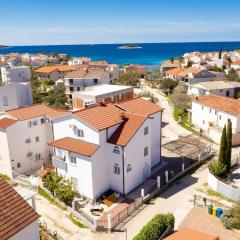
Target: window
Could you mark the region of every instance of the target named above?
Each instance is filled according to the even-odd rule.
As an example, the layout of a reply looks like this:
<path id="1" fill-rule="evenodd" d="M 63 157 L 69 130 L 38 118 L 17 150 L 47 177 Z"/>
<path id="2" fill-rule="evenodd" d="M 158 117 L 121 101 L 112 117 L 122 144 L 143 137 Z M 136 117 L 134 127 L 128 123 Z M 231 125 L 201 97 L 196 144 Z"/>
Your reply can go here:
<path id="1" fill-rule="evenodd" d="M 211 107 L 209 110 L 209 113 L 211 113 Z"/>
<path id="2" fill-rule="evenodd" d="M 219 115 L 219 120 L 221 120 L 221 115 Z"/>
<path id="3" fill-rule="evenodd" d="M 147 135 L 148 133 L 148 127 L 145 127 L 144 130 L 144 135 Z"/>
<path id="4" fill-rule="evenodd" d="M 41 124 L 44 124 L 45 122 L 45 118 L 41 118 Z"/>
<path id="5" fill-rule="evenodd" d="M 40 160 L 41 158 L 41 154 L 40 153 L 35 155 L 36 160 Z"/>
<path id="6" fill-rule="evenodd" d="M 74 87 L 70 87 L 70 92 L 73 92 L 74 91 Z"/>
<path id="7" fill-rule="evenodd" d="M 204 107 L 202 105 L 202 110 L 204 110 Z"/>
<path id="8" fill-rule="evenodd" d="M 148 147 L 145 147 L 144 150 L 144 156 L 147 156 L 148 154 Z"/>
<path id="9" fill-rule="evenodd" d="M 77 157 L 71 156 L 70 159 L 70 163 L 75 164 L 77 163 L 76 158 Z"/>
<path id="10" fill-rule="evenodd" d="M 3 98 L 3 106 L 8 106 L 8 98 L 9 97 L 5 96 Z"/>
<path id="11" fill-rule="evenodd" d="M 120 154 L 120 151 L 118 146 L 114 146 L 113 151 L 113 153 Z"/>
<path id="12" fill-rule="evenodd" d="M 38 123 L 36 119 L 35 121 L 32 122 L 33 126 L 37 126 Z"/>
<path id="13" fill-rule="evenodd" d="M 21 163 L 19 161 L 17 164 L 17 168 L 21 168 Z"/>
<path id="14" fill-rule="evenodd" d="M 35 136 L 35 142 L 40 142 L 40 139 L 38 135 L 36 138 Z"/>
<path id="15" fill-rule="evenodd" d="M 114 167 L 114 173 L 116 174 L 120 174 L 120 168 L 118 164 L 115 164 Z"/>
<path id="16" fill-rule="evenodd" d="M 93 79 L 93 81 L 95 84 L 98 83 L 98 79 Z"/>
<path id="17" fill-rule="evenodd" d="M 131 164 L 128 164 L 127 167 L 127 172 L 129 172 L 133 169 L 132 168 Z"/>
<path id="18" fill-rule="evenodd" d="M 69 79 L 69 84 L 72 85 L 73 83 L 73 79 Z"/>
<path id="19" fill-rule="evenodd" d="M 84 131 L 80 129 L 78 129 L 77 132 L 78 137 L 84 137 Z"/>
<path id="20" fill-rule="evenodd" d="M 77 91 L 80 91 L 80 87 L 77 87 Z"/>
<path id="21" fill-rule="evenodd" d="M 203 120 L 203 124 L 205 124 L 205 120 Z"/>
<path id="22" fill-rule="evenodd" d="M 32 126 L 32 122 L 30 120 L 28 123 L 28 127 L 31 128 Z"/>

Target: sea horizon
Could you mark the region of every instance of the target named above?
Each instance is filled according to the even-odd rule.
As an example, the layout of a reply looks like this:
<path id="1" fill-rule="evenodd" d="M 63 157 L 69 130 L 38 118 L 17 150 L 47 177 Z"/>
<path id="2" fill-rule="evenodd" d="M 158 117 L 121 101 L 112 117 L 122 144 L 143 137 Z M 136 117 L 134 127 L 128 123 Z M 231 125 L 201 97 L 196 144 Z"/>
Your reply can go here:
<path id="1" fill-rule="evenodd" d="M 7 54 L 13 52 L 34 54 L 39 53 L 64 53 L 68 54 L 72 57 L 79 57 L 83 56 L 91 58 L 93 61 L 104 60 L 110 63 L 115 63 L 121 66 L 125 64 L 138 64 L 147 66 L 151 67 L 158 66 L 162 62 L 170 58 L 182 56 L 184 53 L 196 51 L 204 52 L 208 52 L 224 50 L 230 51 L 240 47 L 240 41 L 217 41 L 195 42 L 175 42 L 153 43 L 111 43 L 81 44 L 43 45 L 9 46 L 6 48 L 0 49 L 0 54 Z M 132 44 L 141 46 L 143 48 L 135 49 L 119 49 L 118 46 L 128 45 L 132 45 Z"/>

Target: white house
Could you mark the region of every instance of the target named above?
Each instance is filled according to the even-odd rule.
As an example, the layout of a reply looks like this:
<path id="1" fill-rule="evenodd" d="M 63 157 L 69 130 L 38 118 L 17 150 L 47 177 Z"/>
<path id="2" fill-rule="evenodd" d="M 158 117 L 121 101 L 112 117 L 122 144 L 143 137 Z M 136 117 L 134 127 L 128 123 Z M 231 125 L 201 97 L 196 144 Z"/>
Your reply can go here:
<path id="1" fill-rule="evenodd" d="M 103 70 L 99 69 L 94 69 L 96 70 L 85 70 L 75 71 L 68 73 L 65 77 L 65 81 L 66 93 L 69 97 L 71 99 L 73 93 L 79 91 L 83 90 L 87 87 L 95 85 L 104 84 L 109 84 L 110 80 L 109 73 Z"/>
<path id="2" fill-rule="evenodd" d="M 0 112 L 21 107 L 32 104 L 32 92 L 31 83 L 29 82 L 21 83 L 15 82 L 11 82 L 6 84 L 0 85 Z"/>
<path id="3" fill-rule="evenodd" d="M 110 103 L 110 102 L 114 103 L 125 100 L 133 98 L 133 87 L 129 86 L 112 85 L 106 84 L 103 84 L 94 86 L 90 87 L 87 87 L 85 90 L 73 93 L 72 96 L 72 100 L 73 108 L 76 109 L 83 109 L 94 105 L 98 102 L 100 101 L 104 103 Z"/>
<path id="4" fill-rule="evenodd" d="M 17 67 L 5 66 L 7 67 L 2 67 L 1 70 L 2 81 L 3 83 L 12 82 L 26 82 L 30 81 L 31 77 L 30 67 L 28 66 L 23 66 Z"/>
<path id="5" fill-rule="evenodd" d="M 40 104 L 38 105 L 33 105 L 21 108 L 10 110 L 0 113 L 0 172 L 12 177 L 18 174 L 23 174 L 35 172 L 36 170 L 40 168 L 42 163 L 48 161 L 50 152 L 51 154 L 50 148 L 47 143 L 53 139 L 52 132 L 52 127 L 51 120 L 70 113 L 65 111 L 51 108 Z"/>
<path id="6" fill-rule="evenodd" d="M 217 143 L 221 143 L 220 142 L 223 126 L 228 123 L 226 122 L 230 119 L 232 123 L 233 137 L 233 145 L 236 145 L 240 143 L 240 101 L 232 98 L 214 95 L 206 95 L 208 96 L 197 97 L 192 103 L 192 122 L 196 127 L 205 131 L 212 140 Z"/>
<path id="7" fill-rule="evenodd" d="M 230 97 L 234 98 L 237 97 L 240 91 L 240 84 L 239 82 L 225 81 L 208 81 L 206 82 L 201 82 L 189 85 L 188 88 L 188 95 L 198 96 L 202 96 L 209 95 L 209 94 L 223 96 Z"/>
<path id="8" fill-rule="evenodd" d="M 70 179 L 79 193 L 90 199 L 94 199 L 110 189 L 123 194 L 127 194 L 147 179 L 151 174 L 151 168 L 161 162 L 161 129 L 162 109 L 158 106 L 141 98 L 137 98 L 116 104 L 102 104 L 98 106 L 78 111 L 71 115 L 60 118 L 53 121 L 54 141 L 49 143 L 54 149 L 53 163 L 58 173 Z"/>
<path id="9" fill-rule="evenodd" d="M 90 60 L 91 62 L 91 59 L 86 57 L 81 57 L 77 58 L 72 58 L 72 59 L 68 61 L 68 64 L 71 66 L 75 66 L 88 63 Z"/>
<path id="10" fill-rule="evenodd" d="M 8 183 L 0 177 L 0 204 L 1 202 L 0 209 L 0 240 L 39 240 L 40 238 L 39 232 L 39 228 L 38 219 L 41 217 L 37 213 Z"/>

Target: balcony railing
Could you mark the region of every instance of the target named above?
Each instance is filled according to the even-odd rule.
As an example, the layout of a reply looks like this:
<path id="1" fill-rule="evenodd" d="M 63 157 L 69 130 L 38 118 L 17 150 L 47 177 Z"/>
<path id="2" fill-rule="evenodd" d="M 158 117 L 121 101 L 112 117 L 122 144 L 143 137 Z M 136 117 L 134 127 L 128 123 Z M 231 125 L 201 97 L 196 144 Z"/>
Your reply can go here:
<path id="1" fill-rule="evenodd" d="M 67 165 L 66 161 L 62 156 L 58 156 L 54 155 L 53 157 L 52 155 L 52 162 L 54 167 L 60 169 L 61 169 L 65 171 L 67 171 Z"/>

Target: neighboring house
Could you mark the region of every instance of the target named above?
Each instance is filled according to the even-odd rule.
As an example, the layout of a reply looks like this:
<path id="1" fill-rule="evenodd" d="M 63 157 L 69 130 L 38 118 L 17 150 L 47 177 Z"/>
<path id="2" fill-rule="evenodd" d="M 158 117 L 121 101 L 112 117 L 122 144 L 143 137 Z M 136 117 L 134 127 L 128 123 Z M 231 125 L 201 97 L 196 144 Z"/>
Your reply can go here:
<path id="1" fill-rule="evenodd" d="M 37 69 L 36 72 L 38 76 L 38 79 L 41 80 L 49 79 L 55 81 L 60 80 L 58 79 L 63 79 L 68 73 L 76 70 L 76 68 L 68 65 L 55 65 L 51 66 L 45 66 Z"/>
<path id="2" fill-rule="evenodd" d="M 231 120 L 232 124 L 233 137 L 232 140 L 234 145 L 240 144 L 240 101 L 238 100 L 227 97 L 212 95 L 206 95 L 208 96 L 197 97 L 192 103 L 192 124 L 198 128 L 204 130 L 213 141 L 217 143 L 220 143 L 221 136 L 224 125 L 227 124 L 228 120 Z"/>
<path id="3" fill-rule="evenodd" d="M 7 182 L 0 177 L 0 236 L 0 240 L 40 240 L 38 218 L 39 220 L 40 216 Z"/>
<path id="4" fill-rule="evenodd" d="M 2 81 L 3 83 L 14 82 L 27 82 L 31 80 L 31 75 L 30 68 L 29 66 L 25 66 L 17 67 L 5 66 L 7 67 L 2 67 L 1 70 Z"/>
<path id="5" fill-rule="evenodd" d="M 123 69 L 124 73 L 131 72 L 135 72 L 140 75 L 142 76 L 140 77 L 145 77 L 145 76 L 148 72 L 148 68 L 146 66 L 136 65 L 126 65 L 128 66 L 124 66 Z"/>
<path id="6" fill-rule="evenodd" d="M 90 86 L 102 84 L 109 84 L 110 82 L 109 73 L 103 70 L 99 69 L 94 69 L 96 70 L 85 70 L 75 71 L 68 73 L 65 77 L 65 81 L 66 93 L 70 99 L 72 98 L 72 94 L 75 92 L 81 91 Z"/>
<path id="7" fill-rule="evenodd" d="M 216 77 L 215 76 L 215 75 L 206 70 L 201 68 L 192 67 L 186 68 L 188 69 L 183 69 L 179 67 L 178 67 L 165 72 L 165 76 L 172 79 L 181 81 L 187 83 L 187 84 L 195 82 L 194 83 L 201 81 L 205 81 L 207 79 Z"/>
<path id="8" fill-rule="evenodd" d="M 210 95 L 208 94 L 224 96 L 229 97 L 235 98 L 239 95 L 240 89 L 240 84 L 239 82 L 225 81 L 209 81 L 207 82 L 201 82 L 194 84 L 188 86 L 188 95 L 201 96 Z"/>
<path id="9" fill-rule="evenodd" d="M 0 112 L 21 107 L 32 104 L 33 100 L 32 99 L 32 90 L 31 83 L 29 82 L 21 83 L 15 82 L 11 82 L 7 84 L 0 85 Z"/>
<path id="10" fill-rule="evenodd" d="M 215 236 L 205 233 L 193 230 L 191 229 L 183 228 L 163 239 L 166 240 L 219 240 L 219 237 Z"/>
<path id="11" fill-rule="evenodd" d="M 91 59 L 86 57 L 81 57 L 79 58 L 72 58 L 72 59 L 68 61 L 68 64 L 71 66 L 75 66 L 83 64 L 87 64 L 90 60 L 91 62 Z"/>
<path id="12" fill-rule="evenodd" d="M 127 194 L 146 180 L 151 174 L 151 169 L 161 162 L 161 131 L 162 109 L 157 105 L 139 98 L 129 100 L 116 104 L 101 104 L 95 107 L 82 110 L 75 112 L 71 115 L 60 118 L 53 121 L 54 141 L 48 144 L 54 148 L 53 164 L 58 173 L 70 179 L 79 193 L 90 199 L 94 199 L 110 189 L 123 194 Z"/>
<path id="13" fill-rule="evenodd" d="M 82 109 L 93 106 L 100 101 L 104 103 L 114 103 L 125 100 L 133 98 L 133 87 L 129 86 L 110 85 L 106 84 L 103 84 L 91 87 L 87 87 L 84 91 L 76 92 L 72 94 L 72 100 L 73 108 L 76 109 Z"/>
<path id="14" fill-rule="evenodd" d="M 172 61 L 168 60 L 169 61 L 166 61 L 160 64 L 160 73 L 165 74 L 165 72 L 175 68 L 181 67 L 181 66 L 180 62 L 176 60 Z"/>
<path id="15" fill-rule="evenodd" d="M 42 163 L 47 161 L 51 152 L 47 143 L 53 139 L 52 130 L 52 120 L 69 113 L 63 110 L 54 109 L 44 105 L 38 104 L 40 105 L 33 105 L 0 113 L 0 172 L 5 174 L 12 178 L 14 175 L 30 173 L 34 172 L 41 167 Z"/>
<path id="16" fill-rule="evenodd" d="M 237 61 L 236 61 L 232 63 L 231 64 L 231 68 L 235 69 L 236 70 L 240 70 L 240 60 L 239 60 Z"/>

